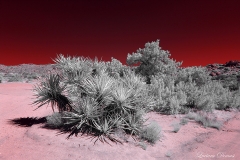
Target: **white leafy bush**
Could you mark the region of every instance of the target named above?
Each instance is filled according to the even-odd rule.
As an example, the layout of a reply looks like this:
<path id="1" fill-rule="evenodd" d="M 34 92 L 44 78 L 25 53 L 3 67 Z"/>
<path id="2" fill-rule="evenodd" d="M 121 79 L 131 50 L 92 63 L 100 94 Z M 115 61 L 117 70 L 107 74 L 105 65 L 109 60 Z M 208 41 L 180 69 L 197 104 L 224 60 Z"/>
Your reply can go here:
<path id="1" fill-rule="evenodd" d="M 156 77 L 152 77 L 152 84 L 149 85 L 150 90 L 149 92 L 153 95 L 154 95 L 157 105 L 155 106 L 155 110 L 163 112 L 169 114 L 176 114 L 182 111 L 182 107 L 187 103 L 187 96 L 183 90 L 177 89 L 176 88 L 174 85 L 174 80 L 169 78 L 168 80 L 163 78 L 159 78 L 159 76 L 154 76 Z"/>
<path id="2" fill-rule="evenodd" d="M 150 126 L 148 126 L 143 130 L 141 134 L 141 138 L 142 138 L 153 144 L 160 139 L 160 136 L 161 128 L 157 122 L 153 122 L 148 125 Z"/>
<path id="3" fill-rule="evenodd" d="M 193 80 L 191 81 L 196 83 L 197 87 L 200 87 L 206 84 L 210 81 L 211 81 L 211 76 L 208 75 L 207 70 L 206 68 L 202 67 L 185 67 L 187 68 L 180 69 L 177 74 L 175 81 L 175 84 L 178 84 L 180 81 L 187 82 L 185 83 L 190 82 L 190 76 L 191 78 Z"/>
<path id="4" fill-rule="evenodd" d="M 127 63 L 128 65 L 132 65 L 138 63 L 141 65 L 136 68 L 136 73 L 140 74 L 147 77 L 148 79 L 148 84 L 149 82 L 150 76 L 154 75 L 163 74 L 170 75 L 174 75 L 178 69 L 178 68 L 181 64 L 180 62 L 176 62 L 168 57 L 172 55 L 168 51 L 162 50 L 159 46 L 159 40 L 155 41 L 157 42 L 147 43 L 145 44 L 145 48 L 143 49 L 139 49 L 135 52 L 137 53 L 128 54 L 127 59 Z"/>
<path id="5" fill-rule="evenodd" d="M 62 71 L 60 75 L 52 76 L 41 83 L 43 85 L 36 89 L 38 99 L 33 103 L 37 104 L 41 103 L 40 107 L 44 104 L 50 102 L 53 104 L 66 104 L 64 105 L 58 105 L 59 112 L 61 112 L 61 120 L 65 121 L 61 127 L 62 131 L 70 131 L 68 138 L 72 135 L 83 130 L 87 129 L 87 132 L 95 131 L 98 136 L 97 138 L 104 142 L 103 135 L 113 141 L 117 142 L 119 141 L 111 136 L 116 128 L 122 129 L 127 133 L 138 136 L 143 126 L 144 120 L 143 115 L 156 105 L 154 99 L 149 93 L 149 88 L 143 80 L 144 79 L 141 75 L 136 75 L 132 69 L 128 67 L 122 67 L 122 64 L 118 60 L 114 59 L 109 63 L 100 62 L 82 58 L 74 58 L 68 57 L 66 58 L 61 55 L 56 59 L 57 67 Z M 113 66 L 119 77 L 113 77 L 109 74 L 108 65 Z M 55 121 L 51 123 L 57 126 L 59 121 Z M 52 116 L 51 120 L 55 120 L 56 116 Z"/>

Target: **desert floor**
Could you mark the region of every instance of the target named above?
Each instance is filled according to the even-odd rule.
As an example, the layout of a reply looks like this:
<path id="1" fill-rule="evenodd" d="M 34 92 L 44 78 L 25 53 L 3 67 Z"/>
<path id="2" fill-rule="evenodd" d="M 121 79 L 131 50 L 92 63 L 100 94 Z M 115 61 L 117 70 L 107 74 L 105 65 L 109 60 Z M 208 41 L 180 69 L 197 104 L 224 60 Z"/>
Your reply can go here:
<path id="1" fill-rule="evenodd" d="M 122 144 L 116 144 L 110 141 L 111 147 L 109 144 L 98 141 L 94 144 L 95 139 L 91 141 L 87 135 L 82 135 L 74 136 L 67 140 L 66 138 L 68 134 L 57 135 L 57 130 L 41 128 L 42 124 L 37 124 L 29 127 L 18 126 L 8 122 L 13 119 L 28 117 L 43 117 L 52 114 L 51 107 L 44 106 L 34 111 L 36 106 L 31 105 L 34 99 L 32 88 L 35 82 L 30 83 L 14 82 L 0 83 L 0 160 L 63 160 L 111 160 L 151 160 L 172 159 L 176 160 L 215 159 L 240 159 L 240 113 L 223 111 L 213 111 L 216 118 L 224 123 L 223 127 L 219 130 L 211 128 L 205 128 L 194 121 L 189 121 L 187 125 L 182 126 L 177 133 L 173 132 L 172 124 L 179 122 L 184 115 L 162 115 L 151 112 L 145 116 L 151 118 L 145 123 L 147 124 L 152 121 L 156 121 L 162 128 L 160 140 L 156 144 L 152 146 L 148 144 L 146 149 L 130 137 Z"/>

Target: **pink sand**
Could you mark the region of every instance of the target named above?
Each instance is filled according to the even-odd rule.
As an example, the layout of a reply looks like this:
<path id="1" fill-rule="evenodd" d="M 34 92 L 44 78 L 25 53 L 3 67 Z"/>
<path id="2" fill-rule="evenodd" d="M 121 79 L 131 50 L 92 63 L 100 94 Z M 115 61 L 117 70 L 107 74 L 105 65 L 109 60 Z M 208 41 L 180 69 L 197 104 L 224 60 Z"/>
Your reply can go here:
<path id="1" fill-rule="evenodd" d="M 86 139 L 90 137 L 85 136 L 71 137 L 68 141 L 66 138 L 68 134 L 56 135 L 57 131 L 53 130 L 40 128 L 41 124 L 30 127 L 21 127 L 7 123 L 7 120 L 22 117 L 41 117 L 49 115 L 52 113 L 51 107 L 44 106 L 34 112 L 35 106 L 30 105 L 33 101 L 34 96 L 32 91 L 33 83 L 13 83 L 0 83 L 0 159 L 3 160 L 64 160 L 151 160 L 174 159 L 178 160 L 217 159 L 229 159 L 240 160 L 240 154 L 239 150 L 240 146 L 240 113 L 220 111 L 215 112 L 216 116 L 219 120 L 226 121 L 221 130 L 210 128 L 205 128 L 193 121 L 189 121 L 189 123 L 181 127 L 180 131 L 174 134 L 171 124 L 179 121 L 182 115 L 172 116 L 162 115 L 151 112 L 146 115 L 150 118 L 147 123 L 155 121 L 161 126 L 162 130 L 160 139 L 154 146 L 148 145 L 145 151 L 141 146 L 136 146 L 137 142 L 129 138 L 129 143 L 125 142 L 123 144 L 116 144 L 109 141 L 111 145 L 98 141 L 93 145 L 94 140 Z"/>

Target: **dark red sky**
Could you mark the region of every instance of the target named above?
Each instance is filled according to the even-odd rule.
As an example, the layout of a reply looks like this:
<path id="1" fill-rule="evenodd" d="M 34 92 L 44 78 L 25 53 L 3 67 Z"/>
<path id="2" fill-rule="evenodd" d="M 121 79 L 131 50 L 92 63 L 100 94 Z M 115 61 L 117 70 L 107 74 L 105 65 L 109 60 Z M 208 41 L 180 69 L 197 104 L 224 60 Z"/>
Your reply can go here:
<path id="1" fill-rule="evenodd" d="M 155 41 L 160 38 L 160 46 L 165 50 L 169 50 L 173 59 L 177 61 L 183 61 L 182 66 L 204 66 L 211 63 L 224 63 L 230 60 L 240 60 L 240 0 L 185 0 L 167 0 L 163 1 L 159 0 L 96 0 L 94 1 L 88 0 L 0 0 L 0 64 L 9 65 L 16 65 L 25 63 L 44 64 L 53 63 L 51 58 L 55 58 L 56 54 L 73 55 L 81 56 L 93 58 L 96 56 L 107 62 L 113 57 L 120 60 L 124 65 L 128 53 L 136 52 L 137 49 L 144 48 L 145 43 Z"/>

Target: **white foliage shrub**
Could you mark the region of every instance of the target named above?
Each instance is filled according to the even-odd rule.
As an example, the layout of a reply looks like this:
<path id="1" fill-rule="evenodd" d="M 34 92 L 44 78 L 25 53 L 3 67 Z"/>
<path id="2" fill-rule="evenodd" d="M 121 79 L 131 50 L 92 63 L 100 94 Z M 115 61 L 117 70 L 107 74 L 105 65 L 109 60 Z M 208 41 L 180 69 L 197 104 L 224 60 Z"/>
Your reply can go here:
<path id="1" fill-rule="evenodd" d="M 197 87 L 200 87 L 206 84 L 210 81 L 211 81 L 211 77 L 212 76 L 208 75 L 207 69 L 203 67 L 185 67 L 187 68 L 183 68 L 179 70 L 176 77 L 178 77 L 175 80 L 175 84 L 177 84 L 181 81 L 186 82 L 190 82 L 190 76 L 192 80 L 192 81 L 196 83 Z"/>
<path id="2" fill-rule="evenodd" d="M 159 40 L 155 41 L 157 42 L 147 43 L 145 44 L 145 48 L 143 49 L 139 49 L 135 52 L 137 53 L 128 54 L 127 59 L 127 63 L 128 65 L 132 65 L 140 62 L 140 66 L 137 67 L 136 70 L 137 73 L 147 77 L 148 78 L 148 82 L 150 85 L 150 76 L 154 75 L 163 74 L 170 75 L 174 75 L 178 69 L 178 67 L 183 63 L 177 62 L 177 63 L 173 60 L 169 58 L 171 55 L 168 51 L 162 50 L 159 46 Z"/>

